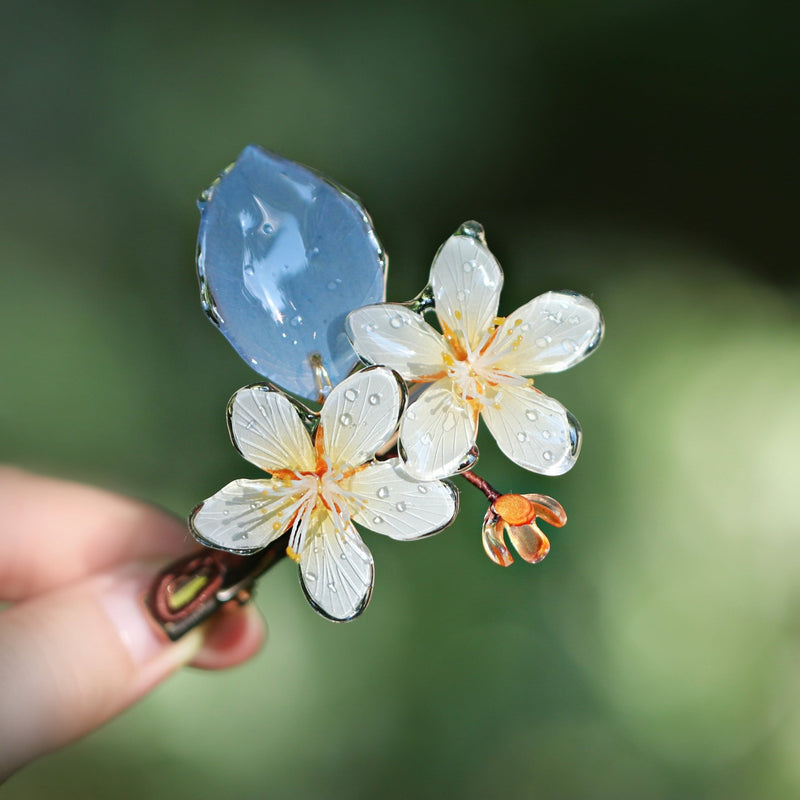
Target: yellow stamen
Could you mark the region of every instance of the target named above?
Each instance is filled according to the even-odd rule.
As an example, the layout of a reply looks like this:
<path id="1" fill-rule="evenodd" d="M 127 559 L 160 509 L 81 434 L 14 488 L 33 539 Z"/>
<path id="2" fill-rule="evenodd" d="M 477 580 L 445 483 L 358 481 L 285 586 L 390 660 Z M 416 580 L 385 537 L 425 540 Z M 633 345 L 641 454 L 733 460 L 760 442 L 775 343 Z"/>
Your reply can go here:
<path id="1" fill-rule="evenodd" d="M 288 557 L 296 563 L 300 563 L 300 555 L 294 551 L 292 547 L 287 547 L 286 553 Z"/>

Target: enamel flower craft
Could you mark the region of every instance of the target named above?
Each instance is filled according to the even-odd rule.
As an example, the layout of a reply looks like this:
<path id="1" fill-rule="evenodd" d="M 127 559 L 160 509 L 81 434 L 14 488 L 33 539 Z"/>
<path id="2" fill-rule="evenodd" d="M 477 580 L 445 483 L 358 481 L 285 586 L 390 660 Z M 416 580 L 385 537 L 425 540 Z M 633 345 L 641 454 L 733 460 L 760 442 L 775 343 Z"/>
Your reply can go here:
<path id="1" fill-rule="evenodd" d="M 243 359 L 269 381 L 238 389 L 227 406 L 230 439 L 243 458 L 264 472 L 262 477 L 234 480 L 195 508 L 188 523 L 196 539 L 208 549 L 170 565 L 158 577 L 146 599 L 154 618 L 171 638 L 177 638 L 228 601 L 246 602 L 257 577 L 285 555 L 298 564 L 300 583 L 312 607 L 328 619 L 347 622 L 362 613 L 371 597 L 375 571 L 372 556 L 358 529 L 408 543 L 445 529 L 458 515 L 458 491 L 447 479 L 455 476 L 483 492 L 489 502 L 482 529 L 483 547 L 492 561 L 505 567 L 514 562 L 508 542 L 522 559 L 535 565 L 546 556 L 551 545 L 536 520 L 561 528 L 567 520 L 563 507 L 549 495 L 501 493 L 475 472 L 480 419 L 504 455 L 525 470 L 549 476 L 561 475 L 575 464 L 581 446 L 581 427 L 566 408 L 534 387 L 534 376 L 572 368 L 594 351 L 603 337 L 603 319 L 595 303 L 573 291 L 546 292 L 504 317 L 498 317 L 503 275 L 478 222 L 466 222 L 438 249 L 426 288 L 410 303 L 385 303 L 387 259 L 365 210 L 353 195 L 315 172 L 252 145 L 201 195 L 197 261 L 203 308 Z"/>
<path id="2" fill-rule="evenodd" d="M 464 470 L 474 462 L 479 416 L 483 420 L 504 454 L 520 466 L 542 474 L 559 475 L 573 467 L 580 448 L 580 427 L 561 404 L 534 388 L 530 375 L 562 371 L 580 362 L 598 346 L 604 329 L 599 309 L 587 297 L 567 292 L 550 292 L 535 298 L 505 318 L 497 317 L 503 274 L 485 242 L 482 228 L 476 222 L 465 223 L 438 251 L 431 270 L 429 294 L 441 334 L 410 307 L 387 303 L 360 308 L 348 316 L 348 333 L 356 351 L 365 362 L 388 365 L 413 384 L 430 384 L 403 417 L 400 429 L 400 450 L 406 471 L 419 478 L 445 477 Z"/>
<path id="3" fill-rule="evenodd" d="M 299 564 L 301 584 L 312 606 L 325 616 L 338 621 L 352 619 L 366 606 L 373 586 L 373 560 L 352 523 L 404 542 L 427 536 L 451 524 L 457 510 L 457 493 L 451 485 L 439 480 L 419 482 L 400 469 L 399 459 L 375 460 L 376 453 L 393 436 L 405 402 L 405 386 L 395 373 L 379 366 L 355 373 L 333 389 L 317 415 L 268 385 L 260 384 L 240 389 L 229 402 L 228 417 L 231 438 L 243 457 L 272 476 L 264 479 L 236 480 L 196 508 L 189 524 L 202 543 L 243 554 L 261 550 L 288 530 L 290 535 L 286 553 Z"/>

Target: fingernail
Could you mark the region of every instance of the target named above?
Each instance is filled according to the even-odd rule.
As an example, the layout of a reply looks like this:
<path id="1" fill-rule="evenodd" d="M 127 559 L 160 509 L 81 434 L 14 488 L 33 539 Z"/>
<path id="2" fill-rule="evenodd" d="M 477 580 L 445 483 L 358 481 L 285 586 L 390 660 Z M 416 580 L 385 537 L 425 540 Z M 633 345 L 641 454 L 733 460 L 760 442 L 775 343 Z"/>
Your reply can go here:
<path id="1" fill-rule="evenodd" d="M 141 666 L 165 658 L 173 665 L 190 661 L 202 645 L 202 636 L 198 631 L 196 635 L 188 634 L 176 643 L 171 642 L 151 618 L 144 602 L 144 597 L 158 570 L 158 565 L 131 564 L 117 571 L 97 577 L 97 590 L 104 608 L 117 631 L 122 642 L 136 665 Z"/>

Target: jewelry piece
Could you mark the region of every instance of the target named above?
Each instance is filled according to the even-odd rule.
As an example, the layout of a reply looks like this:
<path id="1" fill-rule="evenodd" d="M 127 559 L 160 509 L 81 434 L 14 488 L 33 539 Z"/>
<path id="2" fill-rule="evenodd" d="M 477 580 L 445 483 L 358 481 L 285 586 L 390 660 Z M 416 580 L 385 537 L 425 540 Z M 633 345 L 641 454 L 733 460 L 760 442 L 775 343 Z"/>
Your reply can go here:
<path id="1" fill-rule="evenodd" d="M 572 292 L 550 292 L 535 298 L 504 319 L 497 316 L 503 275 L 478 222 L 465 222 L 436 253 L 428 285 L 412 302 L 384 303 L 387 258 L 359 201 L 323 176 L 252 145 L 201 196 L 197 262 L 203 308 L 244 360 L 270 381 L 241 388 L 229 401 L 227 416 L 231 441 L 243 457 L 268 473 L 263 479 L 233 481 L 195 508 L 188 523 L 196 539 L 211 548 L 177 561 L 159 573 L 146 599 L 152 615 L 169 637 L 177 638 L 229 601 L 247 602 L 256 578 L 285 555 L 298 562 L 301 585 L 313 608 L 333 621 L 347 621 L 361 613 L 370 599 L 374 574 L 372 558 L 353 523 L 404 542 L 424 537 L 446 528 L 458 513 L 458 491 L 443 478 L 458 474 L 485 494 L 489 504 L 482 530 L 484 549 L 494 562 L 506 567 L 514 561 L 504 540 L 506 533 L 522 559 L 538 564 L 551 546 L 535 520 L 561 527 L 567 516 L 558 502 L 542 494 L 502 494 L 476 473 L 478 420 L 481 416 L 504 454 L 525 470 L 559 476 L 575 465 L 582 437 L 577 421 L 561 404 L 534 388 L 532 375 L 565 370 L 592 354 L 603 337 L 603 318 L 592 300 Z M 323 405 L 314 411 L 278 388 Z M 359 359 L 370 365 L 351 374 Z"/>
<path id="2" fill-rule="evenodd" d="M 399 447 L 405 470 L 422 480 L 443 477 L 465 470 L 478 458 L 475 449 L 479 417 L 483 420 L 504 454 L 522 468 L 548 475 L 561 475 L 575 465 L 582 438 L 578 422 L 562 405 L 533 387 L 532 375 L 562 371 L 580 362 L 595 350 L 603 335 L 603 321 L 598 307 L 589 299 L 573 292 L 550 292 L 535 298 L 505 318 L 497 316 L 503 277 L 499 264 L 487 247 L 482 226 L 472 221 L 461 226 L 439 249 L 432 265 L 429 285 L 421 295 L 427 301 L 415 307 L 388 303 L 360 308 L 349 315 L 346 329 L 355 349 L 365 362 L 388 365 L 413 384 L 431 384 L 408 409 L 400 424 Z M 423 319 L 425 311 L 434 311 L 441 334 Z"/>
<path id="3" fill-rule="evenodd" d="M 360 614 L 371 596 L 374 574 L 372 558 L 352 523 L 401 541 L 409 541 L 433 534 L 451 523 L 457 512 L 458 496 L 454 486 L 438 480 L 419 482 L 400 469 L 398 457 L 377 461 L 376 452 L 392 438 L 405 405 L 405 385 L 396 373 L 382 367 L 369 367 L 350 376 L 332 390 L 319 413 L 314 413 L 265 383 L 239 389 L 227 406 L 230 437 L 242 456 L 271 475 L 268 479 L 236 480 L 193 510 L 190 527 L 200 543 L 240 554 L 256 553 L 289 530 L 288 556 L 298 563 L 303 590 L 314 608 L 330 619 L 343 622 Z"/>

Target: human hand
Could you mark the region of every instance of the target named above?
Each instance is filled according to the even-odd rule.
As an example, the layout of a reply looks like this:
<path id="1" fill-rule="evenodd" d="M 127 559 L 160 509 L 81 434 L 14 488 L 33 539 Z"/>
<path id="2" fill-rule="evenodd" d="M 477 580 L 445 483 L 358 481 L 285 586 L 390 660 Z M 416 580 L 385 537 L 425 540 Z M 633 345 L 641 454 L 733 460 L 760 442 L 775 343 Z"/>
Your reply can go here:
<path id="1" fill-rule="evenodd" d="M 0 781 L 31 760 L 83 736 L 127 708 L 181 666 L 188 663 L 207 670 L 236 666 L 256 653 L 264 639 L 264 624 L 253 606 L 226 608 L 202 628 L 193 630 L 176 643 L 168 642 L 148 618 L 142 599 L 161 562 L 197 548 L 180 521 L 148 505 L 90 487 L 35 475 L 0 465 L 0 600 L 13 603 L 0 614 Z"/>

